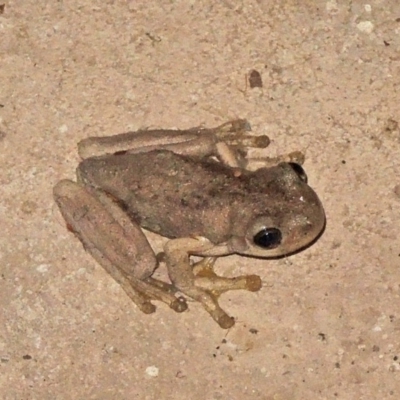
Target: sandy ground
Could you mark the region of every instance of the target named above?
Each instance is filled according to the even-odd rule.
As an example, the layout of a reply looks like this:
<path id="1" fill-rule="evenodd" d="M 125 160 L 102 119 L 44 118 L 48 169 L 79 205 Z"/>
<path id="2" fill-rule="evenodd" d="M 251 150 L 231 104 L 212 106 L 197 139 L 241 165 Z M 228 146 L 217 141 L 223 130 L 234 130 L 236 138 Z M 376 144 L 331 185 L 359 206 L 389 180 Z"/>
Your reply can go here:
<path id="1" fill-rule="evenodd" d="M 346 1 L 210 1 L 55 1 L 9 0 L 0 11 L 0 224 L 1 311 L 0 338 L 0 398 L 5 399 L 386 399 L 400 398 L 400 246 L 398 237 L 400 214 L 399 144 L 400 62 L 400 6 L 398 0 Z M 222 299 L 223 306 L 238 319 L 235 327 L 227 331 L 220 329 L 197 303 L 190 303 L 190 311 L 178 315 L 161 304 L 153 316 L 142 315 L 116 283 L 87 255 L 78 240 L 66 228 L 52 200 L 52 186 L 61 178 L 73 178 L 78 159 L 76 144 L 82 138 L 145 128 L 185 128 L 202 125 L 211 127 L 237 117 L 249 119 L 255 134 L 268 134 L 273 142 L 262 154 L 271 156 L 296 150 L 306 151 L 305 169 L 327 212 L 326 232 L 315 245 L 295 256 L 271 261 L 232 256 L 218 261 L 217 271 L 227 276 L 249 273 L 261 275 L 265 287 L 258 293 L 229 292 Z M 250 88 L 245 78 L 253 68 L 261 73 L 263 88 Z M 152 246 L 160 250 L 163 240 L 152 235 Z"/>

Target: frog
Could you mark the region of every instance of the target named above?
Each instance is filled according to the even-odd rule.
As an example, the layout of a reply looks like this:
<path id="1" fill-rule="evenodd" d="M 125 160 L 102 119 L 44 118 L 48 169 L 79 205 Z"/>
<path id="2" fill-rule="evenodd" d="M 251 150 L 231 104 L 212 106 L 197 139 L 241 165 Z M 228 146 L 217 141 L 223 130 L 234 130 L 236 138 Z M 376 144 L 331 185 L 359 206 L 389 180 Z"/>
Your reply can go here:
<path id="1" fill-rule="evenodd" d="M 286 257 L 307 247 L 318 239 L 325 227 L 325 212 L 319 197 L 309 185 L 302 164 L 305 160 L 300 151 L 277 157 L 249 157 L 249 150 L 266 148 L 270 141 L 267 135 L 253 135 L 248 120 L 235 119 L 213 128 L 198 127 L 187 129 L 146 129 L 109 136 L 85 138 L 78 143 L 78 152 L 82 160 L 76 170 L 77 181 L 63 179 L 54 186 L 53 195 L 69 230 L 81 241 L 85 249 L 113 278 L 143 313 L 150 314 L 156 311 L 154 300 L 163 302 L 176 312 L 182 312 L 188 309 L 188 298 L 200 303 L 221 328 L 229 330 L 235 323 L 235 318 L 229 315 L 219 304 L 219 295 L 232 290 L 260 291 L 262 284 L 261 277 L 252 274 L 233 277 L 217 276 L 213 265 L 219 257 L 236 255 L 268 259 Z M 157 254 L 152 248 L 145 234 L 146 229 L 167 238 L 162 251 Z M 170 282 L 155 278 L 154 272 L 165 264 Z"/>

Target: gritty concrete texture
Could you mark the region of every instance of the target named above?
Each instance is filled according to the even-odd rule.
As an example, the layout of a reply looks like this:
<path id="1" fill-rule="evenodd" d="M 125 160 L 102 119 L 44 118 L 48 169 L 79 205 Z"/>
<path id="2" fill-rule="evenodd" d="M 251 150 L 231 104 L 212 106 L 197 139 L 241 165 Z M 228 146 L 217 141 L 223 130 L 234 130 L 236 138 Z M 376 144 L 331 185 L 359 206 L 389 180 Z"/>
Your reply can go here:
<path id="1" fill-rule="evenodd" d="M 398 0 L 346 1 L 247 0 L 135 1 L 9 1 L 0 10 L 0 265 L 1 271 L 0 312 L 0 398 L 7 399 L 386 399 L 400 398 L 400 254 L 399 231 L 400 209 L 400 112 L 400 5 Z M 271 261 L 232 256 L 217 261 L 217 271 L 227 276 L 249 273 L 261 275 L 265 286 L 259 293 L 231 292 L 222 297 L 222 305 L 238 319 L 235 327 L 227 331 L 220 329 L 198 304 L 190 302 L 190 311 L 178 315 L 159 303 L 156 314 L 143 316 L 114 281 L 87 255 L 78 240 L 67 230 L 52 200 L 52 186 L 61 178 L 73 178 L 78 159 L 76 143 L 87 136 L 112 134 L 140 128 L 214 126 L 237 117 L 249 119 L 256 134 L 269 134 L 272 144 L 260 154 L 273 155 L 296 150 L 305 151 L 308 179 L 323 201 L 327 216 L 326 232 L 314 246 L 294 256 Z M 251 88 L 248 81 L 250 70 L 259 71 L 264 86 Z M 159 250 L 164 240 L 152 234 L 152 245 Z"/>

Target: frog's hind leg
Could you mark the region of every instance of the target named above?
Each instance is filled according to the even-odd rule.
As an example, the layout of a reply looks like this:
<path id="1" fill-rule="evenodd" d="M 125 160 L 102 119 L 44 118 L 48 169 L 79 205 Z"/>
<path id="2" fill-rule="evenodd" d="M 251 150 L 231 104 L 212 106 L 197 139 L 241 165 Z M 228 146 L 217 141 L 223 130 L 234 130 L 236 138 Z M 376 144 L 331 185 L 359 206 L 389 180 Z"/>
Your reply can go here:
<path id="1" fill-rule="evenodd" d="M 214 261 L 214 257 L 209 257 L 199 263 L 195 264 L 193 268 L 190 264 L 189 254 L 198 254 L 205 250 L 209 250 L 213 245 L 207 240 L 203 238 L 181 238 L 170 240 L 164 247 L 166 262 L 170 278 L 174 285 L 183 293 L 195 300 L 200 302 L 206 310 L 212 317 L 222 328 L 227 329 L 233 326 L 235 322 L 218 304 L 218 298 L 220 294 L 230 290 L 236 290 L 241 289 L 253 291 L 258 291 L 261 287 L 261 279 L 257 276 L 243 276 L 235 278 L 224 278 L 216 275 L 211 268 Z"/>
<path id="2" fill-rule="evenodd" d="M 150 300 L 160 300 L 164 302 L 177 312 L 181 312 L 188 308 L 184 299 L 175 297 L 174 291 L 151 278 L 152 273 L 157 265 L 155 256 L 143 233 L 138 226 L 132 223 L 119 207 L 105 195 L 97 192 L 95 196 L 84 188 L 74 182 L 67 180 L 62 180 L 54 188 L 54 197 L 69 228 L 80 240 L 85 248 L 108 273 L 117 281 L 128 295 L 144 313 L 151 313 L 155 311 L 155 307 Z"/>
<path id="3" fill-rule="evenodd" d="M 245 165 L 246 161 L 243 155 L 247 147 L 260 148 L 268 147 L 269 141 L 268 136 L 253 136 L 248 134 L 251 128 L 247 120 L 237 119 L 225 123 L 217 127 L 208 129 L 199 127 L 183 130 L 167 130 L 163 129 L 153 130 L 145 130 L 123 133 L 115 136 L 86 138 L 78 144 L 78 152 L 83 159 L 104 154 L 113 154 L 121 152 L 139 153 L 162 149 L 171 151 L 178 154 L 202 157 L 216 157 L 223 163 L 232 167 L 240 167 Z"/>

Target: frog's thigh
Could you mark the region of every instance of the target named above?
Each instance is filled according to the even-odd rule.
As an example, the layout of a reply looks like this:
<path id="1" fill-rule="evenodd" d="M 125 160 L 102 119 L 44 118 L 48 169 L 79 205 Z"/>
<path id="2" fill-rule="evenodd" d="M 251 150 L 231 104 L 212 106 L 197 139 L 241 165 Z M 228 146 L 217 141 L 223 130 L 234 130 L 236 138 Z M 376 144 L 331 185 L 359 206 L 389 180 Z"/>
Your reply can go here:
<path id="1" fill-rule="evenodd" d="M 84 188 L 72 181 L 62 180 L 54 188 L 54 196 L 63 216 L 69 227 L 81 241 L 85 248 L 122 287 L 128 295 L 139 307 L 145 313 L 153 312 L 156 308 L 150 303 L 150 299 L 157 299 L 165 302 L 176 311 L 182 311 L 187 308 L 182 299 L 178 299 L 167 291 L 161 289 L 156 285 L 152 285 L 150 281 L 145 281 L 152 273 L 156 265 L 156 259 L 144 235 L 136 225 L 127 220 L 122 221 L 123 216 L 114 209 L 112 214 L 99 200 L 87 192 Z M 149 249 L 143 248 L 143 240 L 147 243 Z"/>

